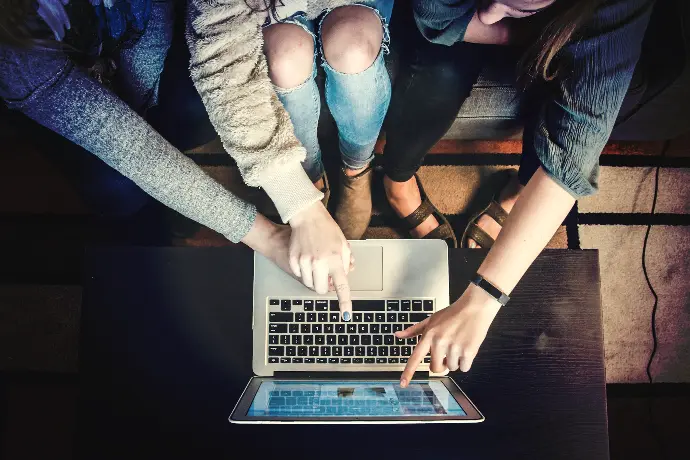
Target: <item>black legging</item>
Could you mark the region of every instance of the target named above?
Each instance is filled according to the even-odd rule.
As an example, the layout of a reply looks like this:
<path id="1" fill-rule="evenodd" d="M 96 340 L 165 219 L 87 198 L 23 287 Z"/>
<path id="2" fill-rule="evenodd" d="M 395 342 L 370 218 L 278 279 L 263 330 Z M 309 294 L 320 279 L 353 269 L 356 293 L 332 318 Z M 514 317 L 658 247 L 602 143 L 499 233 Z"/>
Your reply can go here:
<path id="1" fill-rule="evenodd" d="M 401 51 L 400 69 L 395 82 L 385 127 L 387 141 L 384 150 L 384 169 L 387 176 L 394 181 L 401 182 L 407 181 L 417 172 L 430 148 L 439 141 L 451 126 L 478 77 L 484 63 L 483 57 L 493 50 L 490 46 L 461 42 L 449 47 L 428 42 L 421 34 L 414 23 L 411 11 L 407 10 L 395 16 L 393 24 L 393 40 L 401 40 L 397 45 Z M 531 143 L 531 120 L 535 117 L 528 117 L 525 133 L 523 154 L 521 161 L 519 179 L 525 185 L 540 165 Z"/>

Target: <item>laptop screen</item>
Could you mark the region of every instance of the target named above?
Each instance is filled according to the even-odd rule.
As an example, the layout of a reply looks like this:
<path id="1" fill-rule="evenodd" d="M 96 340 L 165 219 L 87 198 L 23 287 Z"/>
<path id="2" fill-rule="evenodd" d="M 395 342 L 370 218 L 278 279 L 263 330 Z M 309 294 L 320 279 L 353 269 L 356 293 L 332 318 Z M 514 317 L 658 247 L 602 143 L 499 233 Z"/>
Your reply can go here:
<path id="1" fill-rule="evenodd" d="M 332 381 L 290 381 L 283 380 L 262 382 L 247 412 L 247 416 L 266 417 L 408 417 L 431 416 L 466 416 L 465 412 L 442 382 L 435 380 L 414 380 L 405 388 L 401 388 L 397 381 L 368 381 L 364 380 Z"/>

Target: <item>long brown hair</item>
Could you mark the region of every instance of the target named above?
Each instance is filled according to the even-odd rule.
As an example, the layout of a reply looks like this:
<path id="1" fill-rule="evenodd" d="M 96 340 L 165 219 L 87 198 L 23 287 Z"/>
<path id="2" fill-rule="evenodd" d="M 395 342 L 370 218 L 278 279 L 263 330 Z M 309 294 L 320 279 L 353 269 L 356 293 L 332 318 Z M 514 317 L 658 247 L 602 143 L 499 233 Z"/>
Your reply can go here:
<path id="1" fill-rule="evenodd" d="M 528 48 L 519 63 L 520 83 L 525 87 L 539 78 L 547 81 L 553 80 L 561 69 L 555 64 L 554 59 L 566 44 L 575 37 L 577 33 L 592 17 L 597 8 L 607 0 L 557 0 L 553 7 L 551 14 L 553 18 L 546 26 L 535 43 Z"/>

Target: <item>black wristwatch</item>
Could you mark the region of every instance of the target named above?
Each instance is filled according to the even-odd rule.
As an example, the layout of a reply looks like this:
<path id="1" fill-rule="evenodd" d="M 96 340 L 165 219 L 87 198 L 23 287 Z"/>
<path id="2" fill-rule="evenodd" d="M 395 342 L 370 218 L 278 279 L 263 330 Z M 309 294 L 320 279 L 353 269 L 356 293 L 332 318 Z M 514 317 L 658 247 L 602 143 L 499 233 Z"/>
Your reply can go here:
<path id="1" fill-rule="evenodd" d="M 478 272 L 471 281 L 471 282 L 482 289 L 497 300 L 503 307 L 510 301 L 510 297 L 503 292 L 481 276 Z"/>

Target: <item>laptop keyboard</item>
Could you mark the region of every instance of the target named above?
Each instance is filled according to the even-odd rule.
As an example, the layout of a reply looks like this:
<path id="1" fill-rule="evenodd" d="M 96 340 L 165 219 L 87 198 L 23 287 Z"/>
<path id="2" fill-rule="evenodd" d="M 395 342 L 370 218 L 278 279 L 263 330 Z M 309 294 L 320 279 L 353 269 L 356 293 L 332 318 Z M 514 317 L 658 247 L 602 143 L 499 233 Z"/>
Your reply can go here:
<path id="1" fill-rule="evenodd" d="M 354 300 L 351 322 L 342 322 L 338 300 L 286 299 L 270 298 L 268 317 L 268 364 L 353 364 L 357 365 L 378 364 L 406 364 L 416 345 L 418 337 L 403 339 L 395 338 L 394 333 L 405 329 L 425 319 L 434 312 L 434 301 L 429 299 Z M 428 364 L 431 358 L 428 354 L 423 361 Z"/>

